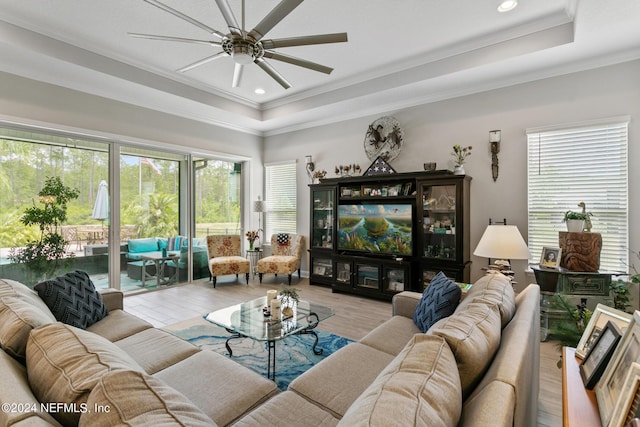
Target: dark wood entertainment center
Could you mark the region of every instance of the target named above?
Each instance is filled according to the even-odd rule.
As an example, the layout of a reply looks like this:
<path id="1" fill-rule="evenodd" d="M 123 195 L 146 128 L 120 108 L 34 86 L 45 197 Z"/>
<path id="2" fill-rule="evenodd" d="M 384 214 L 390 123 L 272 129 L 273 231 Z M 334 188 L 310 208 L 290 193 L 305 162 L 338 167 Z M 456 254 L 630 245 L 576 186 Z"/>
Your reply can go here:
<path id="1" fill-rule="evenodd" d="M 322 179 L 319 184 L 310 184 L 310 284 L 330 286 L 334 292 L 344 292 L 388 300 L 396 293 L 405 290 L 420 291 L 440 270 L 456 281 L 469 282 L 470 268 L 469 224 L 470 176 L 454 175 L 448 171 L 434 171 Z"/>

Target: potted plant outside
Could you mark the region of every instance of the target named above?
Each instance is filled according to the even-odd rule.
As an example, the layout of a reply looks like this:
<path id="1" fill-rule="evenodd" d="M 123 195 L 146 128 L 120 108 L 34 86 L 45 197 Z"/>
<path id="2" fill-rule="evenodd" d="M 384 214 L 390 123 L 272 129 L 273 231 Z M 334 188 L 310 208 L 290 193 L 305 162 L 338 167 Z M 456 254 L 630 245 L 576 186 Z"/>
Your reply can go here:
<path id="1" fill-rule="evenodd" d="M 565 212 L 564 216 L 563 221 L 567 223 L 567 230 L 570 232 L 582 232 L 584 229 L 585 221 L 593 214 L 589 212 L 577 212 L 570 210 Z"/>
<path id="2" fill-rule="evenodd" d="M 47 177 L 43 188 L 38 194 L 38 204 L 34 203 L 32 207 L 26 208 L 24 213 L 20 220 L 23 225 L 28 226 L 36 225 L 39 231 L 39 237 L 28 241 L 24 247 L 18 248 L 12 248 L 9 257 L 14 263 L 25 264 L 32 276 L 27 282 L 35 283 L 47 276 L 53 275 L 58 267 L 66 265 L 74 255 L 66 251 L 67 242 L 62 235 L 60 227 L 67 217 L 67 205 L 69 201 L 79 197 L 79 190 L 64 185 L 60 177 Z"/>

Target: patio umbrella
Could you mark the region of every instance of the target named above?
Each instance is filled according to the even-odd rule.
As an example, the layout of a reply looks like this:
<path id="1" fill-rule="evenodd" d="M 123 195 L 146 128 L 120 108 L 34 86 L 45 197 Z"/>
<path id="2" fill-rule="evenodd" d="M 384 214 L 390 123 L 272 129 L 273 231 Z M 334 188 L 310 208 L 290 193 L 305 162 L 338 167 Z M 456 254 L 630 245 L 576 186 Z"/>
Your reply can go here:
<path id="1" fill-rule="evenodd" d="M 99 184 L 99 185 L 93 209 L 92 218 L 102 220 L 107 219 L 109 214 L 109 207 L 107 182 L 103 179 Z"/>

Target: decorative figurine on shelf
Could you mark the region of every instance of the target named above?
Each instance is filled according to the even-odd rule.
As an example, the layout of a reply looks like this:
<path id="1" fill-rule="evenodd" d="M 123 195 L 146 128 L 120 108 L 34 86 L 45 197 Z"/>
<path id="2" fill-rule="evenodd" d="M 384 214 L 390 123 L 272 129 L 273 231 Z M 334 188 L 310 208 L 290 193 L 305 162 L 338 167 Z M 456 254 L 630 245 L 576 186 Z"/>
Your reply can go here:
<path id="1" fill-rule="evenodd" d="M 464 164 L 467 157 L 471 155 L 472 146 L 462 147 L 458 144 L 454 144 L 451 154 L 454 158 L 454 175 L 465 175 Z"/>
<path id="2" fill-rule="evenodd" d="M 249 241 L 249 250 L 254 250 L 254 244 L 256 240 L 259 240 L 259 233 L 260 232 L 251 230 L 246 232 L 246 236 L 248 241 Z"/>
<path id="3" fill-rule="evenodd" d="M 591 232 L 592 224 L 590 219 L 591 213 L 586 211 L 586 205 L 584 202 L 580 202 L 577 206 L 582 208 L 582 213 L 584 217 L 584 227 L 583 231 L 590 232 Z"/>
<path id="4" fill-rule="evenodd" d="M 342 177 L 349 177 L 356 173 L 360 173 L 361 169 L 360 165 L 358 164 L 353 164 L 349 165 L 344 165 L 336 166 L 335 168 L 335 172 L 336 174 L 341 176 Z"/>

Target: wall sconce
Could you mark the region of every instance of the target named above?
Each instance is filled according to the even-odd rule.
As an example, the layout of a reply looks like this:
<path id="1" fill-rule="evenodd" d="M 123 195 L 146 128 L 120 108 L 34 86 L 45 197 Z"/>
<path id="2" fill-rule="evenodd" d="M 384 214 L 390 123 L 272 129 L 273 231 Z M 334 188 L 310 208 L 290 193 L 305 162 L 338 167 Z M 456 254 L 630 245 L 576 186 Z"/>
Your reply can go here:
<path id="1" fill-rule="evenodd" d="M 493 130 L 489 132 L 489 140 L 491 149 L 492 159 L 492 174 L 494 182 L 498 179 L 499 167 L 498 154 L 500 151 L 501 134 L 501 130 Z"/>
<path id="2" fill-rule="evenodd" d="M 306 169 L 309 178 L 309 182 L 313 184 L 313 173 L 315 169 L 315 165 L 313 162 L 312 157 L 311 155 L 307 155 L 306 157 L 305 155 Z"/>

